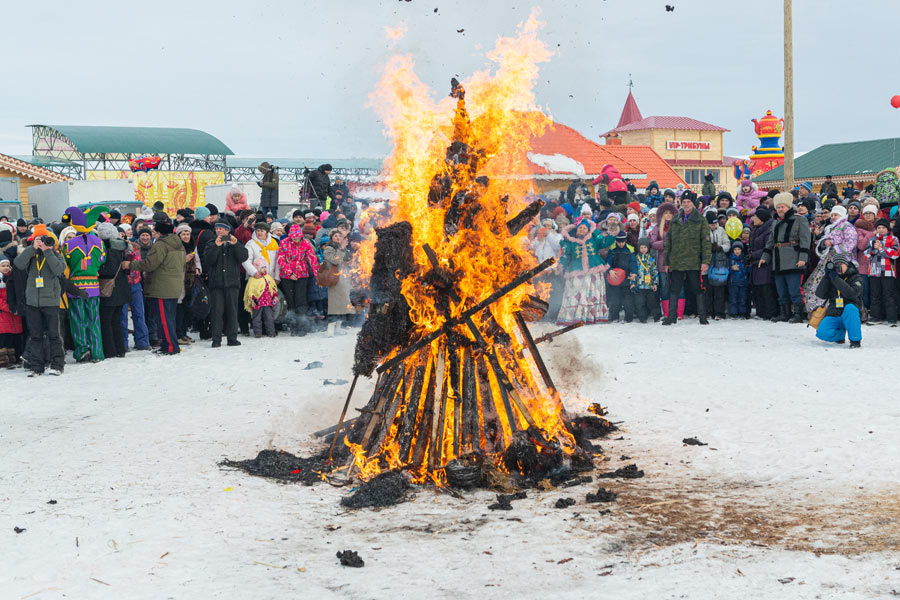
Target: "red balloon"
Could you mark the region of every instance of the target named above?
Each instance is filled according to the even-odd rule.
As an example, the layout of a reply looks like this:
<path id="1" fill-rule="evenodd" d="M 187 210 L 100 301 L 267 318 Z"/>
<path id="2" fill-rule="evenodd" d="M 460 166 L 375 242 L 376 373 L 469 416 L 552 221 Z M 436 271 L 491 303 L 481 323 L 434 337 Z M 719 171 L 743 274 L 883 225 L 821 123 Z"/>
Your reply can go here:
<path id="1" fill-rule="evenodd" d="M 891 100 L 891 104 L 895 109 L 900 108 L 900 95 L 894 95 Z"/>
<path id="2" fill-rule="evenodd" d="M 619 286 L 625 281 L 626 275 L 624 270 L 620 268 L 614 268 L 609 271 L 607 279 L 611 286 Z"/>

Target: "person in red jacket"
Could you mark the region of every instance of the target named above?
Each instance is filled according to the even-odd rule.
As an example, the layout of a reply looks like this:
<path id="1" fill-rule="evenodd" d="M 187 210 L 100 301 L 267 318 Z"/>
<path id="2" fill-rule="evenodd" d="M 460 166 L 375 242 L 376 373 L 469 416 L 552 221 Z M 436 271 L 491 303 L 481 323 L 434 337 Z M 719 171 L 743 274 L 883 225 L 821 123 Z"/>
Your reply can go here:
<path id="1" fill-rule="evenodd" d="M 22 318 L 12 312 L 7 301 L 7 295 L 8 287 L 13 284 L 11 272 L 11 261 L 3 256 L 0 260 L 0 368 L 15 368 L 21 355 L 23 346 L 23 329 Z"/>

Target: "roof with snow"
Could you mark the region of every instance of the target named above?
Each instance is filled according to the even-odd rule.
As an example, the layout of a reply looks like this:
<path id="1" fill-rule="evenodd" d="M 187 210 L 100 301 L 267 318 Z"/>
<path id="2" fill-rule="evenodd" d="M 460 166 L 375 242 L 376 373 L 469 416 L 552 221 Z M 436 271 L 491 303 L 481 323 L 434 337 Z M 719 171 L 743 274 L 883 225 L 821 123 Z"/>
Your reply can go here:
<path id="1" fill-rule="evenodd" d="M 649 146 L 604 146 L 588 139 L 572 128 L 559 123 L 552 123 L 542 135 L 532 139 L 528 153 L 529 165 L 535 177 L 549 179 L 579 177 L 592 178 L 599 175 L 604 165 L 611 164 L 617 168 L 624 178 L 629 178 L 638 188 L 654 179 L 662 188 L 673 187 L 685 181 Z"/>
<path id="2" fill-rule="evenodd" d="M 794 165 L 796 181 L 821 178 L 830 175 L 837 177 L 849 176 L 849 178 L 864 177 L 873 178 L 880 171 L 889 168 L 895 168 L 900 162 L 900 138 L 885 139 L 829 144 L 821 146 L 796 158 Z M 784 181 L 784 167 L 780 166 L 755 177 L 754 181 L 763 183 Z"/>
<path id="3" fill-rule="evenodd" d="M 60 182 L 68 180 L 68 177 L 42 167 L 9 155 L 0 154 L 0 168 L 31 179 L 45 183 Z"/>

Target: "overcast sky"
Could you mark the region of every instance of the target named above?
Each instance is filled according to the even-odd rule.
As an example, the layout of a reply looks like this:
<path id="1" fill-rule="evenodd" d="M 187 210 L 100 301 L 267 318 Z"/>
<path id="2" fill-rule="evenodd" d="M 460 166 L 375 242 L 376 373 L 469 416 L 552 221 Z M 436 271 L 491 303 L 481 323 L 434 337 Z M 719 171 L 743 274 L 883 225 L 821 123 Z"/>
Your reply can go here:
<path id="1" fill-rule="evenodd" d="M 536 101 L 555 119 L 594 139 L 617 123 L 632 73 L 635 96 L 643 115 L 685 115 L 730 129 L 725 136 L 725 153 L 745 156 L 756 141 L 750 120 L 770 109 L 783 115 L 782 0 L 559 0 L 536 2 L 493 0 L 344 0 L 256 2 L 246 0 L 117 2 L 43 0 L 10 2 L 4 7 L 5 27 L 0 39 L 4 65 L 0 121 L 0 153 L 27 154 L 31 151 L 30 124 L 165 126 L 198 128 L 214 134 L 240 156 L 317 157 L 381 157 L 390 150 L 377 117 L 367 103 L 385 58 L 396 52 L 414 54 L 420 78 L 443 96 L 453 74 L 467 75 L 486 66 L 484 55 L 499 35 L 512 35 L 533 6 L 541 6 L 544 26 L 540 35 L 556 55 L 542 66 Z M 794 0 L 796 149 L 808 150 L 829 142 L 900 136 L 900 111 L 890 107 L 890 97 L 899 93 L 897 29 L 900 25 L 900 2 L 893 0 Z M 405 22 L 408 33 L 398 42 L 387 41 L 384 28 Z"/>

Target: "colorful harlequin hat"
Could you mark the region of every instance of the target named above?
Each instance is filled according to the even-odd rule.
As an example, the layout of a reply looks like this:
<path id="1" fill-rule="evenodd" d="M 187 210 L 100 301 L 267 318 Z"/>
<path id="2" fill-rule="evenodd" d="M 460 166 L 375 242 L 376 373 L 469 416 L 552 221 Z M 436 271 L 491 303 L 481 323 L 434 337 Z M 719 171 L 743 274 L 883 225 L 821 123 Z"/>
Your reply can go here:
<path id="1" fill-rule="evenodd" d="M 70 207 L 66 209 L 62 218 L 62 222 L 73 227 L 79 233 L 88 233 L 95 227 L 102 213 L 110 211 L 107 206 L 97 205 L 92 207 L 86 212 L 82 211 L 76 207 Z"/>

